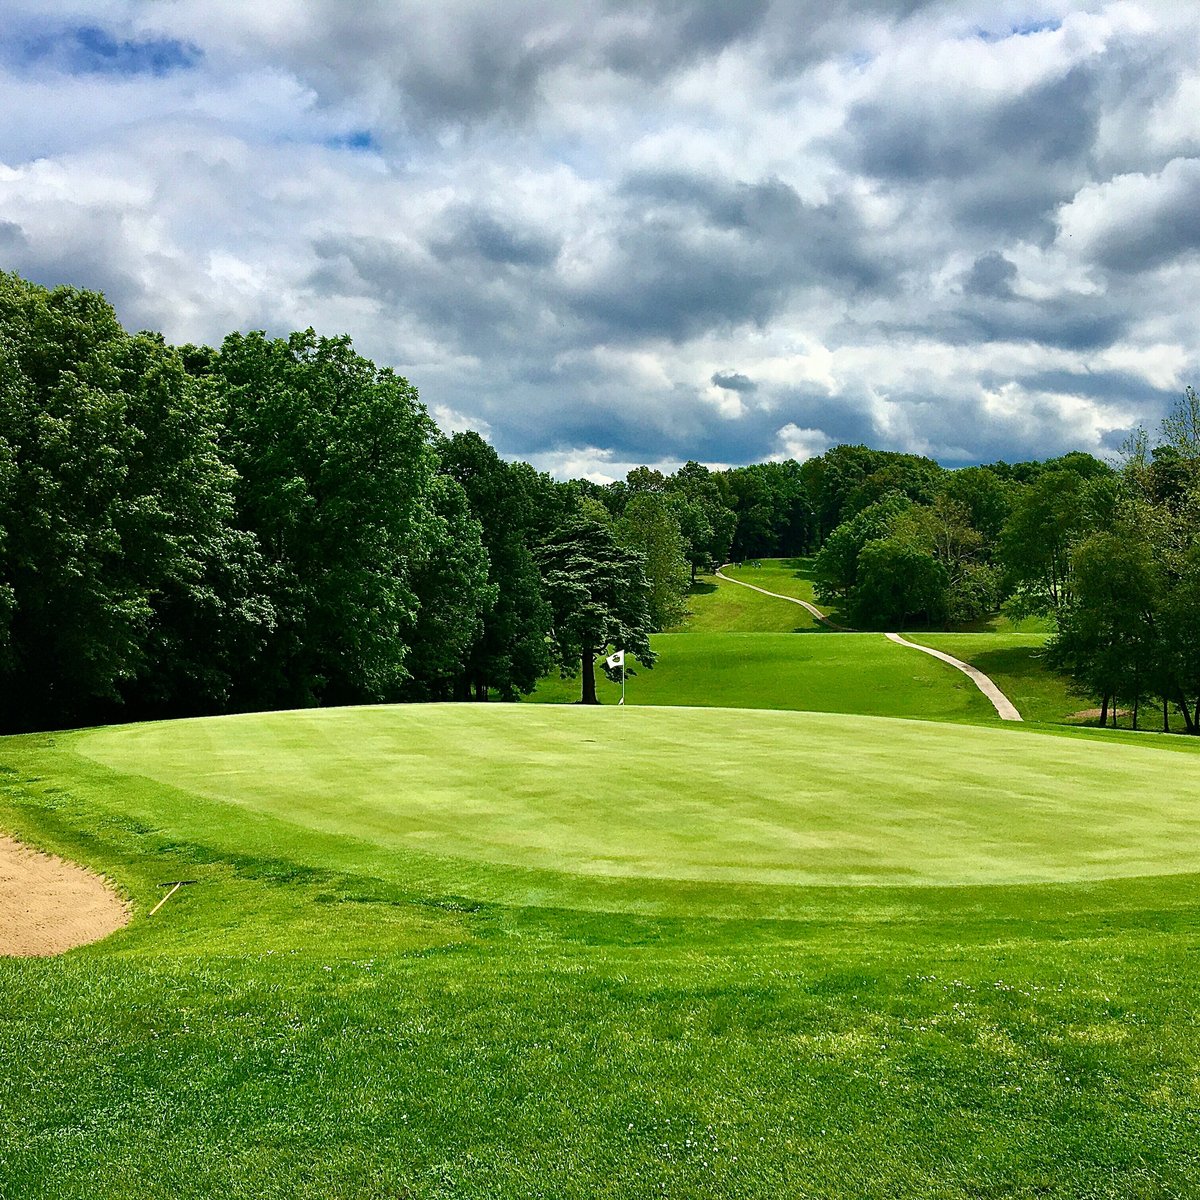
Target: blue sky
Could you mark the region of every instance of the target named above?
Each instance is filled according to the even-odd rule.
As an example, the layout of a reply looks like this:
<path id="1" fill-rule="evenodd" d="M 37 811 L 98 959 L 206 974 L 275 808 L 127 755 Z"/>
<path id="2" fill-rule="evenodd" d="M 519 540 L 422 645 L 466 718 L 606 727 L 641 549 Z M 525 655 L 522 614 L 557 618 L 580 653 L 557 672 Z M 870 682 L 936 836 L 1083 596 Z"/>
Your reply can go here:
<path id="1" fill-rule="evenodd" d="M 637 462 L 725 464 L 813 454 L 841 440 L 930 454 L 948 464 L 1045 456 L 1078 448 L 1111 455 L 1134 424 L 1154 425 L 1187 383 L 1200 383 L 1196 317 L 1200 302 L 1200 9 L 1141 0 L 1094 4 L 815 0 L 534 2 L 277 0 L 266 6 L 234 0 L 61 0 L 53 6 L 6 0 L 0 60 L 0 266 L 47 284 L 72 283 L 104 290 L 128 326 L 162 329 L 173 341 L 217 341 L 231 329 L 348 331 L 363 352 L 406 373 L 445 428 L 476 427 L 504 451 L 562 475 L 617 477 Z"/>

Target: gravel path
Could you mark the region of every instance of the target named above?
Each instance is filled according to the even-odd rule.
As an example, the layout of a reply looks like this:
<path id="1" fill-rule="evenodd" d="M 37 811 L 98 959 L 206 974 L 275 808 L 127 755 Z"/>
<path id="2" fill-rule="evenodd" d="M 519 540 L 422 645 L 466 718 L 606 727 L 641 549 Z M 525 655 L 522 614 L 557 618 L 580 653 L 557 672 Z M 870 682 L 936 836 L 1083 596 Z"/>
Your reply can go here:
<path id="1" fill-rule="evenodd" d="M 887 633 L 885 637 L 898 644 L 928 654 L 961 671 L 969 677 L 992 704 L 1001 719 L 1009 721 L 1023 721 L 1020 713 L 998 686 L 986 675 L 973 666 L 944 652 L 910 642 L 898 633 Z M 851 631 L 832 622 L 813 604 L 795 597 L 772 592 L 752 584 L 727 576 L 720 569 L 715 573 L 719 579 L 746 587 L 765 595 L 794 603 L 804 608 L 819 621 L 832 629 L 844 632 Z"/>
<path id="2" fill-rule="evenodd" d="M 37 852 L 6 836 L 0 835 L 0 956 L 49 956 L 102 938 L 129 923 L 128 906 L 100 876 L 57 857 Z"/>

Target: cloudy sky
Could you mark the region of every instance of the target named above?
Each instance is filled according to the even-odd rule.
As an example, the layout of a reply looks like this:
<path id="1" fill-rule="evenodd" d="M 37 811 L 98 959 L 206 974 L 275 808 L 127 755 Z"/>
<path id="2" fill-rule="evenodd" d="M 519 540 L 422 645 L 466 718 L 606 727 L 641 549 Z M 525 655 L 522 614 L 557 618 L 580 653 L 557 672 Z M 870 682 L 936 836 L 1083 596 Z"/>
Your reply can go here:
<path id="1" fill-rule="evenodd" d="M 618 477 L 633 463 L 735 463 L 810 455 L 845 440 L 929 454 L 948 465 L 1085 450 L 1112 454 L 1133 424 L 1154 425 L 1186 384 L 1200 382 L 1200 4 L 1157 0 L 1105 3 L 774 0 L 271 0 L 0 0 L 0 266 L 46 284 L 70 283 L 104 290 L 128 327 L 162 329 L 171 340 L 216 342 L 231 329 L 348 331 L 362 352 L 407 374 L 444 428 L 478 428 L 503 452 L 561 474 Z"/>

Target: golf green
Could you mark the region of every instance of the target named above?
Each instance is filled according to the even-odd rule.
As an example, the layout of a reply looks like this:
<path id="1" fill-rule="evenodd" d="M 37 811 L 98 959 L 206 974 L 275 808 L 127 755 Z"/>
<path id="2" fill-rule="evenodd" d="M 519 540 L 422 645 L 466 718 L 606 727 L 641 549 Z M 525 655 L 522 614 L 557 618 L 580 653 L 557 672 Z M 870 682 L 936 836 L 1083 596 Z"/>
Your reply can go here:
<path id="1" fill-rule="evenodd" d="M 1027 732 L 831 714 L 674 708 L 422 705 L 273 713 L 108 728 L 65 736 L 59 746 L 118 774 L 107 794 L 132 817 L 185 827 L 209 841 L 287 843 L 289 857 L 324 866 L 338 863 L 396 879 L 418 862 L 446 888 L 532 902 L 622 905 L 639 891 L 609 888 L 590 899 L 586 879 L 775 889 L 829 885 L 958 885 L 1062 882 L 1195 871 L 1200 865 L 1200 819 L 1193 759 L 1169 751 Z M 132 776 L 160 785 L 154 795 L 128 783 Z"/>

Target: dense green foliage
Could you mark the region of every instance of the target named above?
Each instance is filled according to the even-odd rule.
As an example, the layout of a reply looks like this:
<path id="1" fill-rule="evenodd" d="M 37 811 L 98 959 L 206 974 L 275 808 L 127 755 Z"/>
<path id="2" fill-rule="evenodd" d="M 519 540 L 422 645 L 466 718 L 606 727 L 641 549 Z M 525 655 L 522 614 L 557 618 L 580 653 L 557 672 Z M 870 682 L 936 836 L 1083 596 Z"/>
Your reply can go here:
<path id="1" fill-rule="evenodd" d="M 580 490 L 501 459 L 473 434 L 442 440 L 409 382 L 357 355 L 347 338 L 231 334 L 218 349 L 169 347 L 157 335 L 127 335 L 102 296 L 69 288 L 49 290 L 0 274 L 0 728 L 25 729 L 136 717 L 409 699 L 513 697 L 531 689 L 549 664 L 553 625 L 588 623 L 563 609 L 570 585 L 580 597 L 590 583 L 540 575 L 534 552 L 580 520 Z M 677 543 L 674 581 L 678 591 L 686 569 Z M 662 620 L 679 615 L 664 599 Z"/>
<path id="2" fill-rule="evenodd" d="M 75 724 L 127 706 L 140 712 L 202 711 L 226 702 L 238 664 L 257 647 L 276 617 L 263 588 L 267 567 L 254 540 L 234 522 L 236 475 L 220 453 L 223 408 L 215 388 L 195 384 L 178 353 L 153 336 L 125 334 L 102 297 L 69 289 L 47 291 L 0 274 L 0 511 L 0 724 L 7 728 Z"/>
<path id="3" fill-rule="evenodd" d="M 1140 707 L 1152 701 L 1161 713 L 1161 728 L 1170 729 L 1172 711 L 1179 713 L 1188 733 L 1200 733 L 1200 399 L 1190 387 L 1163 427 L 1163 441 L 1149 450 L 1145 434 L 1132 440 L 1124 470 L 1099 491 L 1090 480 L 1091 502 L 1082 505 L 1062 554 L 1064 583 L 1055 608 L 1057 632 L 1050 645 L 1051 659 L 1071 673 L 1083 690 L 1100 702 L 1101 722 L 1121 704 L 1130 710 L 1136 728 Z"/>
<path id="4" fill-rule="evenodd" d="M 841 445 L 802 464 L 778 461 L 716 471 L 690 461 L 671 474 L 640 466 L 616 484 L 557 483 L 523 463 L 506 462 L 476 434 L 439 435 L 409 382 L 361 357 L 344 336 L 231 334 L 218 349 L 168 346 L 157 334 L 127 334 L 102 296 L 65 287 L 49 291 L 4 274 L 0 291 L 0 728 L 23 729 L 113 719 L 375 701 L 512 698 L 528 693 L 551 665 L 583 677 L 583 698 L 591 700 L 592 656 L 626 648 L 651 664 L 647 635 L 681 624 L 698 574 L 727 562 L 814 554 L 815 595 L 857 629 L 972 627 L 1003 608 L 1015 618 L 1040 615 L 1059 630 L 1048 653 L 1107 714 L 1156 702 L 1168 728 L 1176 711 L 1188 730 L 1200 729 L 1200 403 L 1190 388 L 1156 445 L 1136 436 L 1119 471 L 1081 452 L 1040 463 L 999 463 L 949 472 L 926 457 Z"/>

